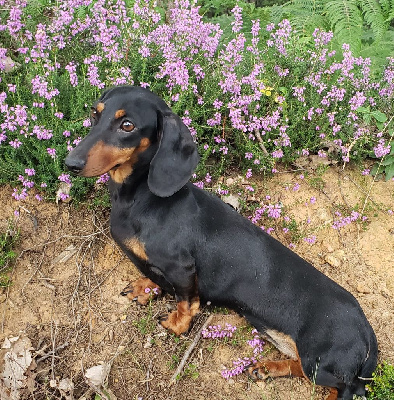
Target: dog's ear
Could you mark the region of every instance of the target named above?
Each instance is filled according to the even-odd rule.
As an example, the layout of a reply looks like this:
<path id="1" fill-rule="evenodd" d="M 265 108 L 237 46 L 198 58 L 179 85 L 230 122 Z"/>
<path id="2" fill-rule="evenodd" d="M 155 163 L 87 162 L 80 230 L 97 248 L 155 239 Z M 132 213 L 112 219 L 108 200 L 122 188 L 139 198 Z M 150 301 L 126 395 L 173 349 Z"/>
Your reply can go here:
<path id="1" fill-rule="evenodd" d="M 197 148 L 189 130 L 178 116 L 172 113 L 164 115 L 160 113 L 158 120 L 158 124 L 160 140 L 158 149 L 150 164 L 148 183 L 149 188 L 153 194 L 162 197 L 168 197 L 172 195 L 184 186 L 191 177 L 194 170 L 198 163 L 199 159 Z"/>

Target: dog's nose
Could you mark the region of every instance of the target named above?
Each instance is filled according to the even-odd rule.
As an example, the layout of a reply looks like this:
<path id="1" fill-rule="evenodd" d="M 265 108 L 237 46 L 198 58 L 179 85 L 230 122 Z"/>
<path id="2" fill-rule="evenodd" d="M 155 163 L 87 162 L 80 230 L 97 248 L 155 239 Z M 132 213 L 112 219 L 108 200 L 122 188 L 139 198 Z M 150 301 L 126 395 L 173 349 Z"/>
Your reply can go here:
<path id="1" fill-rule="evenodd" d="M 66 167 L 73 173 L 77 174 L 82 171 L 83 168 L 85 167 L 86 161 L 77 157 L 73 157 L 70 155 L 66 157 L 65 162 Z"/>

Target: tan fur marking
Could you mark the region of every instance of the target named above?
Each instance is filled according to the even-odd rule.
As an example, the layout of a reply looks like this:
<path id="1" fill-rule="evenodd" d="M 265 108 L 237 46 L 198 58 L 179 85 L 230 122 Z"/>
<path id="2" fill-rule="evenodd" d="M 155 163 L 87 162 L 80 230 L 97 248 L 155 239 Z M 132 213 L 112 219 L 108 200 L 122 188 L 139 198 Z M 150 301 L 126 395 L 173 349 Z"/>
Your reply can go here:
<path id="1" fill-rule="evenodd" d="M 132 174 L 133 170 L 132 165 L 134 164 L 131 162 L 131 158 L 125 162 L 117 168 L 114 170 L 110 170 L 109 173 L 111 177 L 115 182 L 120 184 L 123 183 L 126 178 Z"/>
<path id="2" fill-rule="evenodd" d="M 119 164 L 123 164 L 132 157 L 135 148 L 120 149 L 116 147 L 107 145 L 102 141 L 99 141 L 91 148 L 87 156 L 87 161 L 85 166 L 81 173 L 82 176 L 89 177 L 102 175 L 112 169 L 115 165 Z"/>
<path id="3" fill-rule="evenodd" d="M 130 239 L 128 239 L 125 243 L 126 247 L 131 251 L 139 258 L 145 261 L 148 261 L 148 257 L 145 250 L 145 244 L 140 241 L 136 238 L 134 237 Z"/>
<path id="4" fill-rule="evenodd" d="M 104 109 L 105 108 L 105 104 L 100 102 L 100 103 L 97 104 L 96 108 L 97 112 L 101 113 Z"/>
<path id="5" fill-rule="evenodd" d="M 139 148 L 144 149 L 140 151 L 144 151 L 149 147 L 150 143 L 150 140 L 147 138 L 142 138 L 140 142 Z"/>
<path id="6" fill-rule="evenodd" d="M 118 119 L 122 117 L 126 114 L 125 110 L 121 109 L 120 109 L 116 111 L 115 114 L 115 119 Z"/>
<path id="7" fill-rule="evenodd" d="M 193 317 L 201 311 L 199 310 L 200 302 L 199 297 L 196 297 L 192 299 L 190 307 L 190 313 L 192 317 Z"/>
<path id="8" fill-rule="evenodd" d="M 248 368 L 248 371 L 251 376 L 255 376 L 251 373 L 257 369 L 261 379 L 266 379 L 268 378 L 289 376 L 298 377 L 305 377 L 301 364 L 300 360 L 290 360 L 270 361 L 268 360 L 255 363 L 254 365 Z"/>
<path id="9" fill-rule="evenodd" d="M 109 172 L 112 178 L 115 182 L 120 184 L 123 183 L 126 178 L 132 174 L 134 164 L 138 161 L 138 157 L 140 153 L 144 152 L 150 145 L 150 140 L 147 138 L 142 138 L 138 147 L 136 147 L 129 159 L 125 162 L 117 169 Z"/>
<path id="10" fill-rule="evenodd" d="M 97 142 L 90 150 L 87 157 L 87 161 L 85 166 L 80 175 L 87 177 L 98 176 L 108 172 L 110 173 L 112 179 L 116 182 L 121 184 L 133 171 L 133 165 L 138 161 L 138 155 L 147 149 L 150 145 L 149 139 L 142 138 L 138 147 L 127 148 L 121 149 L 113 146 L 107 145 L 102 141 Z M 120 167 L 113 169 L 117 164 Z"/>
<path id="11" fill-rule="evenodd" d="M 156 297 L 161 294 L 161 288 L 148 278 L 142 277 L 130 283 L 122 290 L 121 294 L 126 295 L 128 299 L 132 300 L 136 298 L 138 303 L 142 305 L 146 305 L 150 300 Z M 146 294 L 146 288 L 152 289 Z M 152 290 L 156 289 L 157 294 Z"/>
<path id="12" fill-rule="evenodd" d="M 269 377 L 280 377 L 285 376 L 302 377 L 308 379 L 303 370 L 301 362 L 296 344 L 292 338 L 284 333 L 273 330 L 266 330 L 266 338 L 277 347 L 279 351 L 292 358 L 291 359 L 276 361 L 266 360 L 262 360 L 249 367 L 247 371 L 253 380 L 257 378 L 252 372 L 257 369 L 259 375 L 260 375 L 259 379 L 265 379 Z"/>
<path id="13" fill-rule="evenodd" d="M 290 358 L 294 360 L 298 360 L 298 353 L 296 345 L 293 339 L 289 336 L 281 332 L 274 330 L 266 330 L 267 339 L 281 352 L 286 355 Z"/>
<path id="14" fill-rule="evenodd" d="M 330 388 L 330 391 L 328 397 L 327 396 L 326 400 L 337 400 L 338 394 L 338 389 L 336 388 Z"/>
<path id="15" fill-rule="evenodd" d="M 169 313 L 167 319 L 163 320 L 161 323 L 163 327 L 169 330 L 178 336 L 188 331 L 192 320 L 191 309 L 189 305 L 188 301 L 182 301 L 177 303 L 177 310 Z"/>

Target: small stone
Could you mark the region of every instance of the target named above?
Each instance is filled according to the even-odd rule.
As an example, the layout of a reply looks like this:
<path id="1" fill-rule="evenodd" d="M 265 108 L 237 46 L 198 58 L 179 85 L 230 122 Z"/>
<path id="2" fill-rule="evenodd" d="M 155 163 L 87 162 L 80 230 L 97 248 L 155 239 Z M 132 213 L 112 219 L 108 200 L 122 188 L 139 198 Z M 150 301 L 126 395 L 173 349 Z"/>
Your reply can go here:
<path id="1" fill-rule="evenodd" d="M 239 210 L 240 206 L 239 201 L 239 197 L 231 194 L 227 196 L 222 196 L 222 200 L 233 207 L 235 210 Z"/>
<path id="2" fill-rule="evenodd" d="M 232 186 L 230 185 L 234 184 L 235 180 L 232 178 L 228 178 L 226 181 L 226 185 L 228 186 Z"/>
<path id="3" fill-rule="evenodd" d="M 341 265 L 341 261 L 339 259 L 335 257 L 331 254 L 327 254 L 324 259 L 330 265 L 336 268 L 339 268 Z"/>
<path id="4" fill-rule="evenodd" d="M 372 290 L 366 286 L 360 283 L 361 284 L 358 284 L 357 288 L 357 292 L 364 294 L 368 294 L 372 293 Z"/>
<path id="5" fill-rule="evenodd" d="M 20 64 L 14 61 L 9 57 L 4 58 L 2 61 L 4 65 L 4 72 L 7 73 L 12 71 L 15 69 L 19 68 Z"/>
<path id="6" fill-rule="evenodd" d="M 334 250 L 332 246 L 330 244 L 323 242 L 322 245 L 322 250 L 323 250 L 328 253 L 332 253 Z"/>
<path id="7" fill-rule="evenodd" d="M 152 346 L 152 337 L 150 336 L 148 336 L 146 340 L 146 342 L 143 347 L 146 349 L 147 348 L 153 347 Z"/>

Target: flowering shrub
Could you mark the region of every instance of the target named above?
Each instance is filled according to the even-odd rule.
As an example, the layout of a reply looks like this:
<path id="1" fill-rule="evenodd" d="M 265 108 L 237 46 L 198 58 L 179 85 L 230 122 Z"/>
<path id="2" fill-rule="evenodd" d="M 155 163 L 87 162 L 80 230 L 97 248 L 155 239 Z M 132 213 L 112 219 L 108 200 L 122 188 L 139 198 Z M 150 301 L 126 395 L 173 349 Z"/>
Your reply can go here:
<path id="1" fill-rule="evenodd" d="M 253 357 L 247 357 L 239 358 L 233 361 L 232 368 L 228 369 L 224 369 L 221 373 L 225 379 L 229 379 L 244 372 L 247 367 L 256 362 L 259 357 L 262 356 L 264 343 L 256 329 L 252 329 L 253 339 L 247 341 L 247 343 L 253 350 Z M 215 326 L 210 326 L 206 329 L 201 332 L 203 338 L 209 338 L 213 339 L 224 338 L 231 338 L 237 329 L 236 327 L 230 324 L 226 323 L 224 328 L 219 325 Z"/>
<path id="2" fill-rule="evenodd" d="M 197 141 L 202 159 L 197 175 L 206 177 L 223 173 L 226 167 L 234 163 L 249 172 L 266 169 L 275 171 L 275 162 L 290 161 L 299 156 L 315 153 L 322 157 L 335 156 L 347 162 L 352 158 L 363 158 L 372 150 L 381 158 L 389 152 L 386 115 L 392 113 L 394 90 L 394 58 L 390 59 L 381 76 L 371 77 L 369 59 L 353 56 L 346 44 L 339 55 L 330 49 L 332 34 L 316 29 L 308 41 L 300 43 L 297 33 L 287 20 L 263 27 L 258 20 L 252 21 L 251 29 L 245 29 L 241 8 L 237 4 L 232 11 L 231 36 L 225 38 L 221 27 L 203 19 L 194 1 L 175 0 L 173 8 L 166 14 L 150 0 L 64 0 L 49 8 L 44 1 L 31 3 L 24 0 L 0 1 L 0 32 L 2 46 L 0 50 L 0 155 L 5 162 L 0 172 L 0 182 L 14 182 L 17 186 L 14 197 L 22 201 L 33 186 L 54 194 L 64 176 L 63 159 L 88 131 L 87 109 L 103 88 L 111 85 L 132 84 L 148 87 L 163 97 L 189 128 Z M 370 127 L 360 115 L 359 107 L 380 113 L 381 126 Z M 95 181 L 73 178 L 73 195 L 83 195 Z M 334 147 L 338 154 L 328 154 L 326 149 Z M 26 169 L 35 169 L 35 174 L 27 176 Z M 206 161 L 213 158 L 218 162 L 213 166 Z M 98 179 L 98 183 L 106 182 L 106 176 Z"/>
<path id="3" fill-rule="evenodd" d="M 231 338 L 236 330 L 237 328 L 226 322 L 225 327 L 221 327 L 220 325 L 214 326 L 210 326 L 206 329 L 204 329 L 201 333 L 203 338 L 220 338 L 227 337 Z"/>

